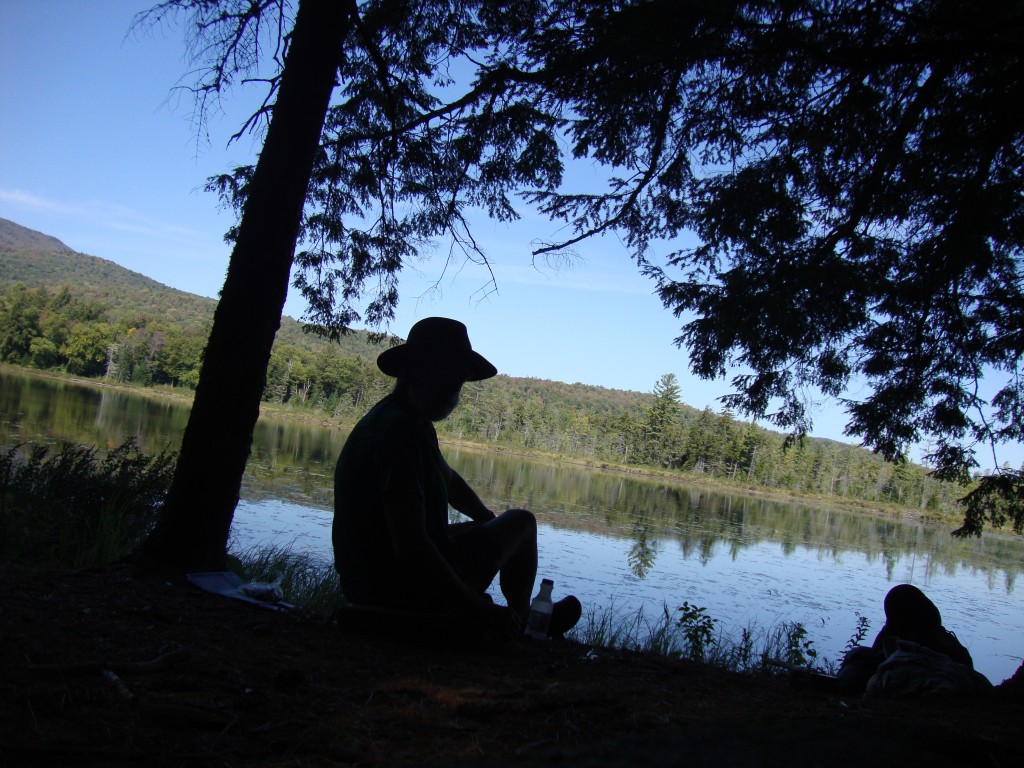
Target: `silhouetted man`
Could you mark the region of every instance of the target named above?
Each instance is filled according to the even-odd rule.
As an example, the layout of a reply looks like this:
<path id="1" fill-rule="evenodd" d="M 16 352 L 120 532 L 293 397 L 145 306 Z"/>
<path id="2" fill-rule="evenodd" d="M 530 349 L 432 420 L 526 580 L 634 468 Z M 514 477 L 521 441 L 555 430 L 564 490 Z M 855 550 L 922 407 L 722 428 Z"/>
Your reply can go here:
<path id="1" fill-rule="evenodd" d="M 456 408 L 463 383 L 493 377 L 497 368 L 472 349 L 465 326 L 458 321 L 440 317 L 422 319 L 411 328 L 406 343 L 384 351 L 376 362 L 384 373 L 397 379 L 394 389 L 359 421 L 345 443 L 336 466 L 333 541 L 336 567 L 346 597 L 355 604 L 419 611 L 456 611 L 501 636 L 517 636 L 525 625 L 537 567 L 537 528 L 534 516 L 526 510 L 513 509 L 496 516 L 441 455 L 433 422 L 446 418 Z M 559 635 L 572 627 L 580 617 L 580 602 L 571 596 L 556 603 L 550 633 Z M 495 605 L 485 593 L 496 574 L 508 606 Z M 470 518 L 469 522 L 449 524 L 448 505 Z"/>
<path id="2" fill-rule="evenodd" d="M 909 584 L 898 584 L 888 591 L 883 602 L 886 622 L 877 635 L 871 647 L 855 646 L 846 653 L 837 675 L 838 689 L 844 693 L 863 693 L 882 664 L 899 649 L 901 642 L 908 642 L 946 657 L 957 665 L 973 671 L 973 661 L 968 649 L 961 644 L 954 633 L 943 627 L 939 608 L 918 588 Z M 928 670 L 934 676 L 935 670 Z"/>

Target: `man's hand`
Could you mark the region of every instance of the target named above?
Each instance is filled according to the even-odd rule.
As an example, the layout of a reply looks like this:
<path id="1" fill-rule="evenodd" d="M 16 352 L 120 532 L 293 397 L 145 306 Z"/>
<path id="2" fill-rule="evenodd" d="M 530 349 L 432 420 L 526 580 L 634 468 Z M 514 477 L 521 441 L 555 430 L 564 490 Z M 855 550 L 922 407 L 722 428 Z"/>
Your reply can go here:
<path id="1" fill-rule="evenodd" d="M 448 490 L 449 504 L 456 510 L 477 522 L 485 522 L 494 518 L 495 514 L 485 506 L 476 493 L 460 475 L 449 467 L 448 472 Z"/>

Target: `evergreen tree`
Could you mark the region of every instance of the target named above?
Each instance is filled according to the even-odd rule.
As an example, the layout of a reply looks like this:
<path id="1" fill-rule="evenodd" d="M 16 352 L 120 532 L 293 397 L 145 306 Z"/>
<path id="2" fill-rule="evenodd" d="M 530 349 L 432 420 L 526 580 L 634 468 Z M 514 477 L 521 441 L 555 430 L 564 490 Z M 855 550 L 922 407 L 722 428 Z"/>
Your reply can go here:
<path id="1" fill-rule="evenodd" d="M 680 418 L 680 390 L 677 378 L 672 372 L 661 376 L 654 388 L 654 401 L 647 413 L 644 425 L 645 447 L 645 455 L 648 462 L 668 467 L 678 466 L 678 430 Z"/>
<path id="2" fill-rule="evenodd" d="M 398 299 L 396 275 L 425 242 L 442 235 L 472 257 L 480 257 L 463 213 L 473 205 L 502 221 L 518 216 L 509 195 L 523 188 L 544 213 L 569 222 L 577 234 L 542 250 L 568 249 L 591 235 L 618 231 L 673 313 L 692 317 L 680 335 L 698 375 L 717 378 L 736 362 L 752 372 L 736 377 L 731 407 L 801 432 L 810 425 L 800 392 L 807 385 L 838 396 L 856 374 L 873 388 L 867 400 L 850 403 L 850 431 L 892 459 L 918 438 L 934 437 L 936 470 L 944 477 L 968 480 L 976 442 L 997 445 L 1024 437 L 1019 376 L 1024 298 L 1018 264 L 1023 231 L 1022 127 L 1014 112 L 1024 90 L 1022 2 L 933 0 L 894 4 L 814 0 L 680 3 L 674 0 L 597 3 L 592 0 L 341 2 L 298 0 L 294 17 L 282 2 L 169 0 L 152 13 L 184 8 L 212 75 L 196 89 L 210 99 L 248 69 L 259 70 L 274 89 L 254 123 L 270 117 L 258 164 L 217 178 L 212 186 L 241 211 L 229 270 L 208 343 L 174 482 L 147 554 L 181 567 L 220 567 L 299 236 L 308 247 L 296 255 L 297 285 L 309 302 L 309 323 L 336 337 L 357 319 L 386 327 Z M 587 158 L 610 168 L 607 188 L 582 194 L 558 192 L 565 157 Z M 652 264 L 652 244 L 695 231 L 701 244 Z M 987 403 L 978 394 L 979 376 L 1003 372 L 1008 383 Z M 1007 496 L 1018 529 L 1024 524 L 1021 494 Z M 470 68 L 465 89 L 448 75 L 453 62 Z M 981 509 L 969 506 L 966 533 L 980 530 Z M 1024 486 L 1024 477 L 1010 476 L 991 488 Z M 263 51 L 284 51 L 283 58 L 258 59 Z"/>
<path id="3" fill-rule="evenodd" d="M 572 107 L 566 130 L 572 151 L 614 169 L 608 189 L 582 193 L 539 192 L 531 198 L 576 229 L 574 237 L 541 250 L 571 247 L 594 234 L 617 231 L 643 269 L 654 277 L 666 307 L 687 321 L 678 340 L 687 349 L 694 373 L 707 378 L 724 377 L 735 364 L 747 371 L 734 377 L 729 406 L 801 434 L 811 426 L 803 395 L 808 388 L 841 397 L 852 380 L 869 394 L 846 400 L 849 433 L 891 460 L 901 457 L 912 444 L 928 440 L 935 446 L 928 460 L 940 477 L 967 482 L 978 461 L 973 451 L 1024 441 L 1024 385 L 1017 369 L 1024 349 L 1021 250 L 1024 243 L 1024 124 L 1015 115 L 1024 87 L 1024 4 L 1018 0 L 921 0 L 903 3 L 865 3 L 860 0 L 716 3 L 651 0 L 582 10 L 576 24 L 539 32 L 538 57 L 555 76 L 543 86 L 547 97 Z M 980 481 L 998 495 L 1006 490 L 1016 529 L 1024 529 L 1024 475 L 1001 469 Z M 672 252 L 663 264 L 653 261 L 654 244 L 675 242 L 685 232 L 696 232 L 698 244 Z M 980 532 L 984 512 L 969 503 L 963 533 Z"/>

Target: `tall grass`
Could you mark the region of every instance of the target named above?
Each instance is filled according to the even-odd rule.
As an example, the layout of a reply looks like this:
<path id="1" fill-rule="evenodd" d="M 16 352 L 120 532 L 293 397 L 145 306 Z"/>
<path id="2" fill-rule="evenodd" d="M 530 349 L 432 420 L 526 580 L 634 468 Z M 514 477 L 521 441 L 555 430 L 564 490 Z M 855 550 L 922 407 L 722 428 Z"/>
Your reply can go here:
<path id="1" fill-rule="evenodd" d="M 337 574 L 332 563 L 315 556 L 296 552 L 280 547 L 255 547 L 230 554 L 236 559 L 235 566 L 239 576 L 248 582 L 278 583 L 283 593 L 283 600 L 326 616 L 331 614 L 344 600 Z"/>
<path id="2" fill-rule="evenodd" d="M 103 456 L 93 447 L 65 445 L 55 452 L 45 445 L 26 448 L 17 446 L 0 453 L 0 556 L 9 559 L 63 564 L 78 567 L 110 563 L 129 555 L 151 530 L 170 484 L 174 466 L 174 454 L 165 452 L 155 456 L 146 456 L 130 439 Z"/>
<path id="3" fill-rule="evenodd" d="M 175 455 L 167 452 L 152 457 L 140 452 L 131 438 L 103 456 L 93 447 L 66 444 L 55 451 L 46 446 L 15 446 L 0 453 L 0 558 L 81 567 L 106 564 L 130 556 L 152 530 L 173 476 Z M 279 581 L 287 601 L 328 614 L 343 600 L 333 564 L 282 548 L 254 548 L 237 554 L 239 575 L 248 581 Z"/>
<path id="4" fill-rule="evenodd" d="M 664 603 L 661 613 L 653 618 L 646 617 L 642 608 L 624 616 L 612 606 L 586 612 L 580 623 L 570 634 L 570 638 L 587 645 L 614 649 L 619 648 L 685 659 L 732 671 L 774 673 L 784 669 L 802 668 L 830 674 L 835 672 L 836 662 L 820 657 L 805 627 L 798 622 L 785 622 L 765 628 L 753 625 L 741 629 L 738 634 L 728 633 L 721 628 L 719 620 L 710 617 L 704 608 L 685 602 L 675 613 Z M 857 631 L 862 635 L 866 630 L 862 619 Z"/>
<path id="5" fill-rule="evenodd" d="M 730 671 L 776 673 L 784 669 L 801 668 L 827 673 L 835 673 L 835 662 L 820 657 L 805 627 L 800 623 L 786 622 L 766 628 L 750 625 L 734 636 L 721 629 L 719 620 L 710 617 L 704 608 L 685 602 L 675 613 L 664 603 L 660 612 L 648 617 L 642 608 L 630 613 L 617 612 L 614 605 L 586 611 L 580 623 L 569 634 L 570 638 L 585 645 L 609 649 L 622 648 L 661 656 L 683 658 Z M 232 554 L 236 561 L 234 568 L 245 581 L 278 583 L 286 601 L 327 617 L 345 601 L 333 564 L 313 555 L 293 551 L 285 547 L 254 547 Z M 867 620 L 858 616 L 858 627 L 851 643 L 859 642 L 867 630 Z"/>
<path id="6" fill-rule="evenodd" d="M 667 656 L 680 654 L 680 646 L 672 616 L 667 606 L 663 606 L 662 613 L 653 617 L 646 616 L 642 608 L 631 614 L 623 614 L 616 610 L 613 604 L 600 609 L 587 608 L 580 622 L 570 633 L 569 637 L 583 644 L 601 648 L 621 648 Z"/>

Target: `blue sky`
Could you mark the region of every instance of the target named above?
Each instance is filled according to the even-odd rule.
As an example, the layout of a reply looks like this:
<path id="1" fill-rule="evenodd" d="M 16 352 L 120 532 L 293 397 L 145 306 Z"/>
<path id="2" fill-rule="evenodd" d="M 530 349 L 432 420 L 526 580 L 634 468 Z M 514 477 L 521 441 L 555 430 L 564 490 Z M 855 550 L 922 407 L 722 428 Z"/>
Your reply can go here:
<path id="1" fill-rule="evenodd" d="M 210 116 L 207 135 L 199 136 L 190 95 L 176 87 L 190 84 L 182 26 L 131 32 L 132 17 L 153 3 L 136 0 L 0 0 L 0 216 L 57 237 L 77 251 L 103 257 L 176 288 L 215 298 L 223 280 L 230 251 L 221 238 L 234 219 L 202 188 L 207 177 L 251 160 L 257 147 L 248 136 L 229 146 L 228 141 L 263 94 L 256 88 L 231 92 L 219 111 Z M 488 271 L 473 263 L 444 270 L 446 249 L 441 243 L 432 257 L 404 271 L 401 281 L 402 301 L 393 331 L 402 336 L 417 318 L 443 314 L 466 322 L 474 345 L 504 373 L 648 392 L 663 373 L 676 373 L 687 405 L 720 409 L 716 399 L 728 391 L 727 382 L 704 382 L 689 374 L 686 353 L 672 345 L 681 325 L 653 294 L 654 283 L 639 275 L 626 250 L 612 237 L 582 244 L 579 262 L 567 268 L 531 263 L 531 242 L 556 238 L 558 226 L 528 213 L 512 227 L 483 220 L 474 232 L 492 261 L 498 292 L 490 292 Z M 836 402 L 822 402 L 816 410 L 814 435 L 842 440 L 843 412 Z M 303 308 L 300 297 L 290 296 L 285 314 L 300 317 Z"/>
<path id="2" fill-rule="evenodd" d="M 208 138 L 196 136 L 191 97 L 174 87 L 190 82 L 181 26 L 128 34 L 134 13 L 150 7 L 146 0 L 0 0 L 0 98 L 5 114 L 0 123 L 0 216 L 57 237 L 76 250 L 107 258 L 171 286 L 212 298 L 221 287 L 229 252 L 221 237 L 234 220 L 203 187 L 206 177 L 251 160 L 255 147 L 249 138 L 227 145 L 260 92 L 232 92 L 222 114 L 212 116 Z M 671 344 L 680 326 L 654 295 L 652 282 L 638 274 L 625 249 L 612 240 L 595 241 L 580 250 L 581 261 L 570 269 L 531 265 L 531 242 L 556 234 L 555 224 L 528 216 L 511 227 L 483 219 L 475 231 L 493 264 L 498 292 L 489 292 L 487 270 L 472 264 L 444 270 L 445 247 L 440 243 L 431 258 L 406 270 L 402 278 L 402 303 L 394 330 L 402 336 L 415 320 L 435 313 L 455 317 L 469 325 L 473 344 L 506 373 L 650 392 L 661 374 L 674 372 L 682 379 L 688 404 L 714 407 L 725 387 L 689 379 L 686 355 Z M 285 313 L 298 317 L 304 308 L 299 297 L 290 298 Z"/>

